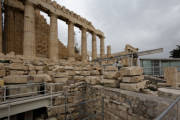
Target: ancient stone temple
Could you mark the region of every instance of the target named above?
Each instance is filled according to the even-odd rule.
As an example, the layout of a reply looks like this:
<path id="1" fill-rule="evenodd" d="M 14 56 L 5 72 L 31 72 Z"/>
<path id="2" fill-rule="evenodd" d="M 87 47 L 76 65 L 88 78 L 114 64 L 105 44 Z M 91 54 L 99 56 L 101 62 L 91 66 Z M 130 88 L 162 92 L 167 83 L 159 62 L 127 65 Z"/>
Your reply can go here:
<path id="1" fill-rule="evenodd" d="M 168 95 L 164 95 L 167 90 L 161 89 L 160 93 L 157 94 L 158 85 L 157 80 L 153 81 L 148 76 L 144 76 L 142 67 L 138 66 L 136 57 L 129 60 L 129 58 L 126 54 L 138 53 L 138 49 L 126 44 L 125 52 L 112 54 L 111 51 L 111 46 L 107 46 L 107 54 L 105 54 L 105 37 L 103 33 L 95 28 L 91 22 L 51 0 L 1 0 L 0 9 L 0 37 L 0 120 L 150 120 L 154 119 L 162 113 L 172 102 L 179 94 Z M 68 30 L 67 47 L 58 39 L 58 19 L 63 21 L 67 24 Z M 81 30 L 81 53 L 77 52 L 75 47 L 74 28 L 77 27 Z M 166 78 L 169 85 L 178 86 L 180 80 L 176 79 L 172 83 L 172 79 L 180 74 L 174 67 L 174 76 L 167 76 L 170 70 L 172 73 L 172 68 L 166 70 L 167 73 Z M 92 61 L 89 61 L 87 36 L 87 32 L 91 33 L 92 37 L 92 48 L 91 53 Z M 50 24 L 48 24 L 45 18 L 41 14 L 41 10 L 50 16 Z M 180 113 L 172 111 L 167 117 L 170 118 L 176 116 L 180 117 Z M 97 36 L 100 40 L 100 58 L 97 54 Z M 124 56 L 121 60 L 123 66 L 118 66 L 119 58 L 120 55 Z M 152 89 L 156 89 L 155 93 Z M 169 92 L 171 93 L 172 88 Z"/>
<path id="2" fill-rule="evenodd" d="M 1 48 L 3 44 L 3 53 L 7 54 L 8 53 L 14 51 L 18 55 L 22 55 L 26 56 L 35 57 L 35 56 L 40 57 L 49 58 L 53 60 L 57 60 L 60 58 L 65 58 L 74 59 L 78 56 L 75 52 L 74 33 L 74 28 L 75 26 L 81 29 L 82 35 L 81 40 L 82 44 L 81 49 L 81 59 L 86 62 L 87 58 L 87 42 L 86 33 L 88 32 L 92 33 L 92 57 L 94 60 L 97 56 L 97 51 L 96 36 L 99 36 L 100 40 L 100 51 L 101 57 L 104 57 L 104 34 L 99 30 L 95 29 L 91 22 L 82 17 L 67 9 L 63 6 L 61 6 L 54 1 L 47 0 L 36 0 L 38 1 L 30 0 L 5 0 L 5 10 L 4 14 L 5 14 L 4 38 L 1 44 Z M 62 20 L 66 22 L 68 26 L 68 44 L 66 48 L 61 41 L 58 40 L 57 29 L 57 21 L 58 19 Z M 40 10 L 48 14 L 50 18 L 50 25 L 48 25 L 44 17 L 40 14 Z"/>

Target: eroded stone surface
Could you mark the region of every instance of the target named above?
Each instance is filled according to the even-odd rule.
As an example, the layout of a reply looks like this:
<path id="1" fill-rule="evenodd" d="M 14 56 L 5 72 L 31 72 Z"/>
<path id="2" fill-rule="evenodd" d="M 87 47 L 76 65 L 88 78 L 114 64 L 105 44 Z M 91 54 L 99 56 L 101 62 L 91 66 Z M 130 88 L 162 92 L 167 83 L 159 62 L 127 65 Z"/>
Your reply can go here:
<path id="1" fill-rule="evenodd" d="M 123 89 L 131 91 L 133 91 L 137 92 L 144 89 L 146 85 L 146 82 L 148 81 L 141 81 L 143 82 L 135 83 L 120 83 L 120 88 Z"/>
<path id="2" fill-rule="evenodd" d="M 120 73 L 124 76 L 128 76 L 141 75 L 143 74 L 143 69 L 140 67 L 137 66 L 133 67 L 125 67 L 120 70 Z"/>

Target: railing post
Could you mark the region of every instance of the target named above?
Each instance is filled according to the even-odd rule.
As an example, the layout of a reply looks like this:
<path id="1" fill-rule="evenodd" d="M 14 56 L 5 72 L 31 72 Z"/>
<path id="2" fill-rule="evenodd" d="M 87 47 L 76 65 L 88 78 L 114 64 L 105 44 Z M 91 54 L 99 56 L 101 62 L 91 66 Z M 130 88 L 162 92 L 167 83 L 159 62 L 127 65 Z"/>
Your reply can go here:
<path id="1" fill-rule="evenodd" d="M 67 109 L 68 98 L 67 95 L 67 91 L 65 89 L 64 93 L 65 99 L 65 120 L 67 120 L 67 116 L 68 110 L 67 111 L 68 107 Z"/>
<path id="2" fill-rule="evenodd" d="M 52 97 L 53 92 L 52 88 L 52 84 L 50 85 L 50 89 L 51 101 L 51 108 L 53 105 L 53 95 Z"/>
<path id="3" fill-rule="evenodd" d="M 6 86 L 4 86 L 4 95 L 3 98 L 4 96 L 4 101 L 6 101 Z"/>
<path id="4" fill-rule="evenodd" d="M 101 103 L 102 107 L 101 105 L 102 108 L 102 120 L 104 120 L 104 97 L 102 97 L 102 102 L 101 100 L 102 104 Z"/>
<path id="5" fill-rule="evenodd" d="M 10 104 L 8 104 L 8 120 L 10 120 L 10 111 L 11 113 L 10 108 Z"/>
<path id="6" fill-rule="evenodd" d="M 179 113 L 178 115 L 179 111 L 179 102 L 177 102 L 177 120 L 179 120 L 179 115 L 178 117 Z"/>
<path id="7" fill-rule="evenodd" d="M 46 95 L 47 89 L 47 85 L 45 81 L 44 83 L 44 95 Z"/>

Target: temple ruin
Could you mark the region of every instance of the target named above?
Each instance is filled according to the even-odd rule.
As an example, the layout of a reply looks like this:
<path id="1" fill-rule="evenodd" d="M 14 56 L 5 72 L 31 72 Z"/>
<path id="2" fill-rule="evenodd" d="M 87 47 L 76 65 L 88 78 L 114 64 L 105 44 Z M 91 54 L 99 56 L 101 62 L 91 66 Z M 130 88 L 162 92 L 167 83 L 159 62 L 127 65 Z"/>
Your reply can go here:
<path id="1" fill-rule="evenodd" d="M 105 52 L 105 37 L 104 33 L 94 27 L 92 23 L 75 13 L 51 0 L 1 0 L 0 9 L 0 42 L 0 120 L 154 120 L 170 120 L 180 117 L 179 108 L 178 103 L 174 100 L 179 97 L 179 89 L 180 85 L 179 81 L 180 72 L 175 68 L 166 68 L 164 78 L 160 78 L 155 76 L 145 76 L 143 69 L 138 64 L 138 56 L 162 52 L 164 49 L 158 49 L 140 52 L 139 49 L 127 44 L 123 52 L 111 53 L 111 46 L 107 46 L 107 55 Z M 68 27 L 68 40 L 67 48 L 58 38 L 58 19 L 64 21 Z M 77 27 L 81 30 L 81 53 L 75 52 L 75 43 L 74 28 Z M 87 32 L 91 33 L 92 37 L 92 60 L 89 60 L 87 46 Z M 44 17 L 40 14 L 41 10 L 50 16 L 50 26 Z M 100 40 L 100 56 L 98 56 L 97 41 L 98 36 Z"/>
<path id="2" fill-rule="evenodd" d="M 61 6 L 54 1 L 48 1 L 44 0 L 32 1 L 4 0 L 5 8 L 5 21 L 4 38 L 1 44 L 2 50 L 4 54 L 14 51 L 18 55 L 22 55 L 26 56 L 35 57 L 35 56 L 49 58 L 55 61 L 61 58 L 75 59 L 76 55 L 74 49 L 75 44 L 74 39 L 74 28 L 75 26 L 81 29 L 82 37 L 81 44 L 82 44 L 81 48 L 82 52 L 81 53 L 81 57 L 82 61 L 87 61 L 87 42 L 86 33 L 89 32 L 92 34 L 92 59 L 96 59 L 97 55 L 97 45 L 96 36 L 100 37 L 100 53 L 102 58 L 105 54 L 104 47 L 104 41 L 105 35 L 99 30 L 95 29 L 91 22 L 82 17 L 67 9 L 63 6 Z M 57 29 L 57 18 L 67 23 L 68 27 L 68 44 L 67 48 L 58 40 Z M 50 25 L 47 24 L 45 18 L 40 15 L 40 11 L 47 13 L 50 17 Z"/>

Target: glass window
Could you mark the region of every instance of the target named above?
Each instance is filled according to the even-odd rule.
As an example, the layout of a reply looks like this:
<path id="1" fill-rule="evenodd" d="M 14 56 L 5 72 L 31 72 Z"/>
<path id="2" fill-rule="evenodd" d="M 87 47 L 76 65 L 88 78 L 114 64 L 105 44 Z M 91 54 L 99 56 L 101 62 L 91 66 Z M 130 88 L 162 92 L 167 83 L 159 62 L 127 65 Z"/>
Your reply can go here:
<path id="1" fill-rule="evenodd" d="M 180 66 L 180 62 L 178 61 L 171 61 L 170 64 L 171 66 L 176 67 Z"/>
<path id="2" fill-rule="evenodd" d="M 152 64 L 151 60 L 143 60 L 143 64 L 144 72 L 145 75 L 152 75 Z"/>
<path id="3" fill-rule="evenodd" d="M 152 71 L 153 69 L 153 75 L 160 75 L 160 66 L 158 65 L 160 65 L 158 60 L 154 60 L 155 61 L 152 61 L 153 65 L 152 68 L 153 66 Z"/>

